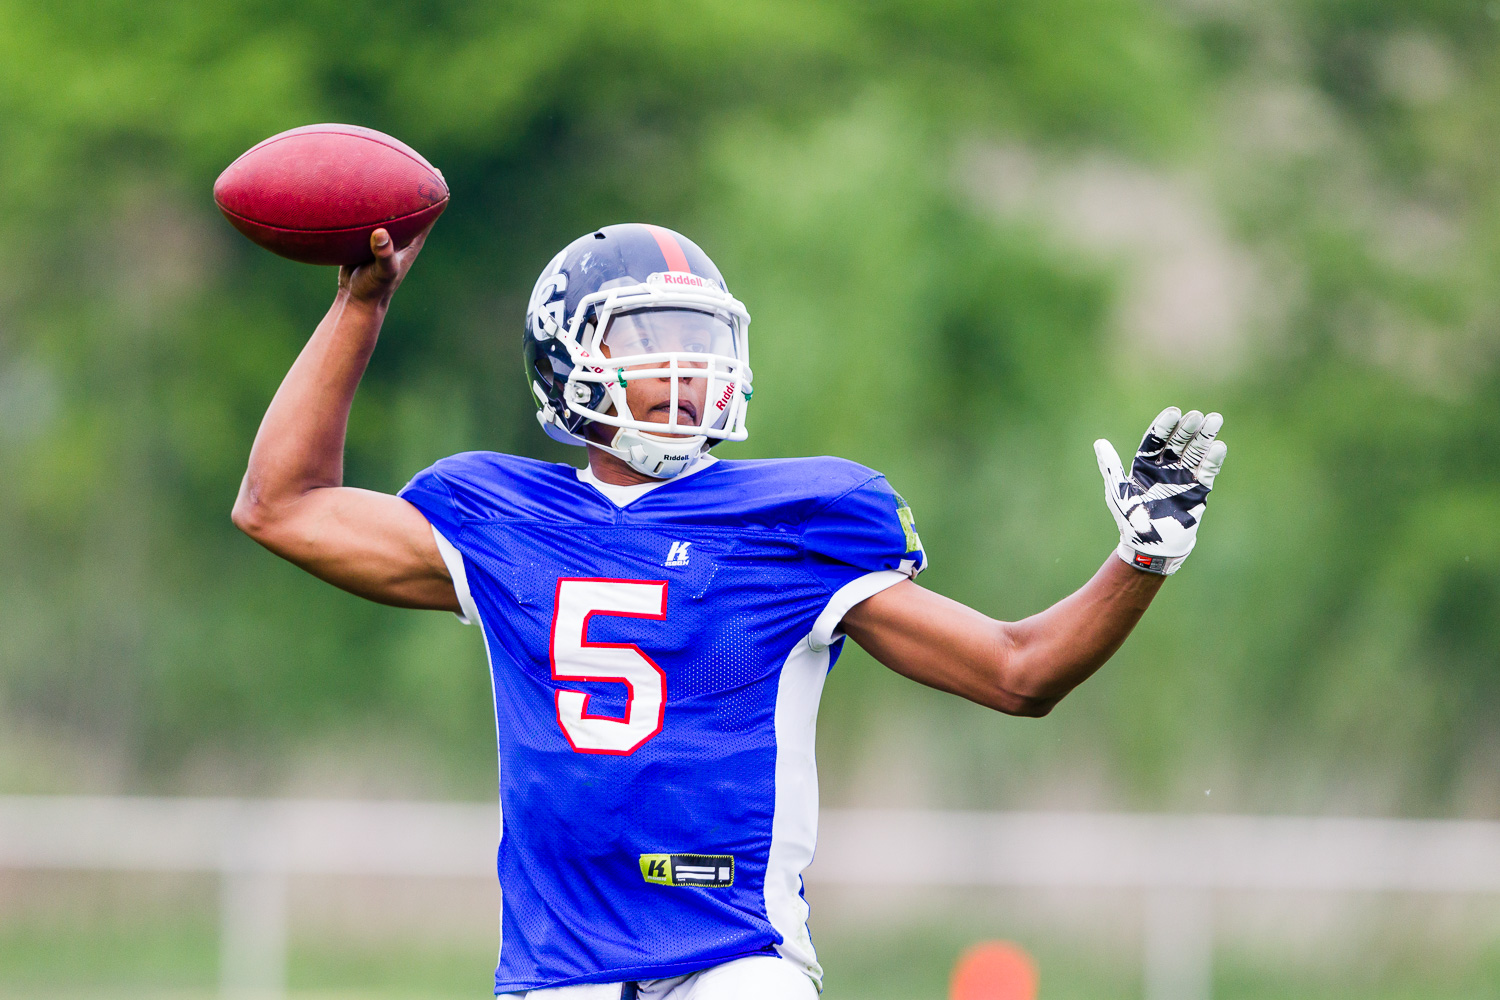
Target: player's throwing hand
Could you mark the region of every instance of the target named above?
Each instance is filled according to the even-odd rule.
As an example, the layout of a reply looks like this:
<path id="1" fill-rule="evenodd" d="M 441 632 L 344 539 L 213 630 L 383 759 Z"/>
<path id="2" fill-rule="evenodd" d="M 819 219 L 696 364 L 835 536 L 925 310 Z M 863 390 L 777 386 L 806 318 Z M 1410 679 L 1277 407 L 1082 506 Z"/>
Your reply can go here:
<path id="1" fill-rule="evenodd" d="M 430 224 L 405 247 L 397 250 L 386 229 L 376 229 L 371 235 L 371 251 L 375 259 L 357 266 L 341 265 L 339 272 L 339 288 L 355 300 L 386 307 L 422 249 L 427 234 L 431 228 Z"/>
<path id="2" fill-rule="evenodd" d="M 1114 447 L 1104 438 L 1093 445 L 1105 486 L 1106 500 L 1122 534 L 1118 556 L 1138 569 L 1163 574 L 1173 574 L 1193 548 L 1208 496 L 1227 453 L 1227 444 L 1216 440 L 1224 420 L 1218 412 L 1205 415 L 1195 409 L 1184 414 L 1175 405 L 1158 414 L 1143 438 L 1128 476 Z"/>

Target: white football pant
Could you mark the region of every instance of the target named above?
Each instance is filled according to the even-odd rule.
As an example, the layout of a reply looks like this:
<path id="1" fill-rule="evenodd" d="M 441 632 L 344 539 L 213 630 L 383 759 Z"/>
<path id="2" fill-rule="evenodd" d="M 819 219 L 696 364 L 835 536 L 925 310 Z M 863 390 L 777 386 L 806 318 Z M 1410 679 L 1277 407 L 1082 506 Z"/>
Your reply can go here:
<path id="1" fill-rule="evenodd" d="M 816 1000 L 818 992 L 812 980 L 794 964 L 778 956 L 765 955 L 742 958 L 692 974 L 664 979 L 641 981 L 638 986 L 637 1000 Z M 495 1000 L 622 1000 L 622 984 L 588 984 L 535 990 L 499 995 Z"/>

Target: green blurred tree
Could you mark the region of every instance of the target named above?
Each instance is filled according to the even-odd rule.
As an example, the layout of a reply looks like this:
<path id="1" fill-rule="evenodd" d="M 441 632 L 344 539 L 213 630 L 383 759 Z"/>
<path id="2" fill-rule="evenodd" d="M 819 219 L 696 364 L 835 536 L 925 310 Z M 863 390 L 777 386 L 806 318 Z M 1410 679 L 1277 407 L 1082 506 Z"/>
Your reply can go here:
<path id="1" fill-rule="evenodd" d="M 6 788 L 277 789 L 296 759 L 337 746 L 382 760 L 423 793 L 483 795 L 492 776 L 488 687 L 477 637 L 441 617 L 369 606 L 284 566 L 235 532 L 226 517 L 260 413 L 332 294 L 333 273 L 283 262 L 245 243 L 215 216 L 208 190 L 221 167 L 264 135 L 315 120 L 349 120 L 400 134 L 444 168 L 455 197 L 396 306 L 353 415 L 349 480 L 388 491 L 440 455 L 476 446 L 577 461 L 537 433 L 515 355 L 526 291 L 555 248 L 599 223 L 645 218 L 688 231 L 713 254 L 753 313 L 758 391 L 750 440 L 730 456 L 836 452 L 885 470 L 914 504 L 935 565 L 925 583 L 1006 617 L 1027 614 L 1084 579 L 1113 543 L 1088 448 L 1103 433 L 1125 448 L 1164 402 L 1223 408 L 1232 454 L 1199 551 L 1113 665 L 1043 723 L 1006 721 L 906 684 L 851 652 L 831 682 L 823 731 L 831 797 L 858 793 L 859 774 L 897 752 L 939 759 L 933 799 L 977 806 L 1032 801 L 1047 782 L 1083 775 L 1092 801 L 1184 808 L 1213 783 L 1239 808 L 1484 808 L 1466 788 L 1498 758 L 1494 650 L 1500 647 L 1496 378 L 1495 23 L 1485 4 L 1314 2 L 1168 10 L 1141 0 L 789 2 L 329 5 L 254 2 L 224 8 L 68 1 L 0 6 L 0 560 L 0 779 Z M 1235 239 L 1262 264 L 1272 317 L 1249 322 L 1239 362 L 1215 369 L 1122 347 L 1117 314 L 1129 266 L 1071 242 L 1043 212 L 997 218 L 978 205 L 961 167 L 971 150 L 1021 148 L 1043 169 L 1104 158 L 1203 178 Z"/>

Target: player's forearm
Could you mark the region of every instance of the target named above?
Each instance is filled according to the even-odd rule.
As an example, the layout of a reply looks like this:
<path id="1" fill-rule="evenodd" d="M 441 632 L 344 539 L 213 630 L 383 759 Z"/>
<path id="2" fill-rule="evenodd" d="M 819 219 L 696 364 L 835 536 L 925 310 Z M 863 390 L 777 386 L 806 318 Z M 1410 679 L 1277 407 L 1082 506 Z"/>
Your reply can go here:
<path id="1" fill-rule="evenodd" d="M 376 344 L 386 305 L 354 298 L 341 288 L 335 301 L 296 360 L 268 408 L 252 448 L 249 463 L 234 510 L 234 521 L 249 533 L 267 526 L 313 489 L 341 486 L 347 422 L 354 395 Z"/>
<path id="2" fill-rule="evenodd" d="M 1042 714 L 1094 673 L 1120 648 L 1159 590 L 1166 577 L 1136 570 L 1112 554 L 1089 582 L 1073 594 L 1040 613 L 1002 627 L 1007 635 L 1005 660 L 999 665 L 1005 676 L 1004 687 L 1029 699 Z"/>
<path id="3" fill-rule="evenodd" d="M 1120 647 L 1160 587 L 1164 577 L 1135 570 L 1113 555 L 1084 587 L 1045 611 L 1018 622 L 1001 622 L 909 581 L 875 595 L 851 609 L 843 618 L 842 629 L 877 660 L 906 677 L 1010 715 L 1041 716 L 1093 673 Z"/>

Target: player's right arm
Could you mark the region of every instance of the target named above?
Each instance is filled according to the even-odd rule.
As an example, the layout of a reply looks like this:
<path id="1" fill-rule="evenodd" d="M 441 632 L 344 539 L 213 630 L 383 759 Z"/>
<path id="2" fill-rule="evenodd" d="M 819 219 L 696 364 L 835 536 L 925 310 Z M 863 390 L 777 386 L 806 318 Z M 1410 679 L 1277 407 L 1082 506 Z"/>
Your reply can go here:
<path id="1" fill-rule="evenodd" d="M 343 456 L 349 409 L 376 342 L 391 298 L 420 251 L 426 233 L 398 252 L 384 230 L 376 230 L 371 241 L 376 260 L 356 268 L 341 268 L 337 298 L 281 384 L 261 423 L 232 515 L 235 525 L 264 547 L 322 579 L 362 597 L 397 606 L 460 611 L 457 595 L 427 519 L 412 504 L 395 496 L 343 486 Z"/>

